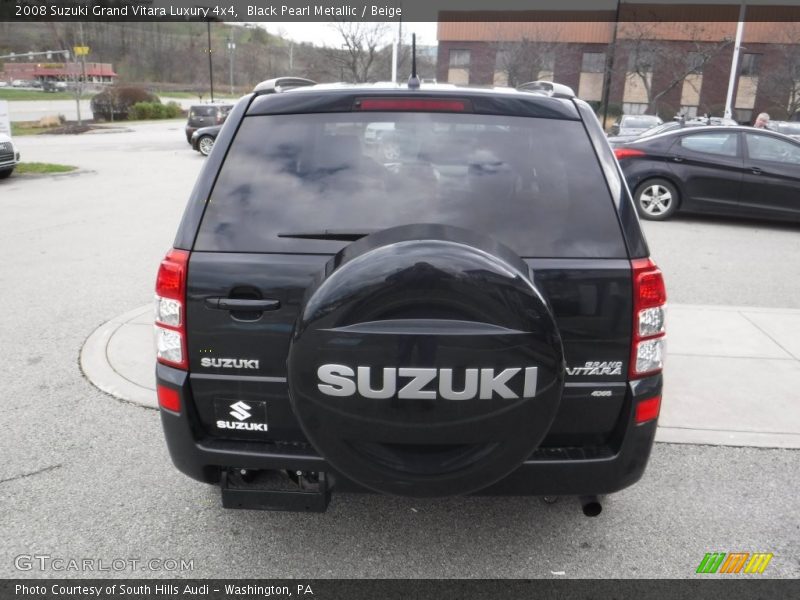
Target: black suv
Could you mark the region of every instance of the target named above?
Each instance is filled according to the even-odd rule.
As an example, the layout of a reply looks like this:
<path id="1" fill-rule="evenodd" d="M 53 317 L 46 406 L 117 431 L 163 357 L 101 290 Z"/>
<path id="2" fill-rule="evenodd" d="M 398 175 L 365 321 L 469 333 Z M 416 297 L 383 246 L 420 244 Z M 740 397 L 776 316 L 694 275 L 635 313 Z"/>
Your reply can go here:
<path id="1" fill-rule="evenodd" d="M 192 145 L 192 136 L 198 129 L 222 124 L 225 120 L 233 107 L 233 104 L 218 103 L 210 103 L 206 104 L 193 105 L 189 108 L 187 123 L 185 127 L 185 133 L 188 143 Z"/>
<path id="2" fill-rule="evenodd" d="M 467 494 L 581 496 L 586 515 L 600 512 L 598 496 L 636 483 L 644 471 L 654 438 L 661 400 L 665 292 L 662 275 L 651 259 L 620 169 L 591 108 L 558 83 L 536 82 L 514 89 L 478 89 L 441 85 L 321 85 L 284 77 L 264 83 L 235 104 L 195 185 L 173 246 L 160 265 L 156 287 L 157 391 L 168 448 L 177 469 L 198 480 L 221 485 L 225 507 L 324 511 L 333 489 L 425 497 Z M 366 135 L 381 130 L 380 142 L 365 144 Z"/>

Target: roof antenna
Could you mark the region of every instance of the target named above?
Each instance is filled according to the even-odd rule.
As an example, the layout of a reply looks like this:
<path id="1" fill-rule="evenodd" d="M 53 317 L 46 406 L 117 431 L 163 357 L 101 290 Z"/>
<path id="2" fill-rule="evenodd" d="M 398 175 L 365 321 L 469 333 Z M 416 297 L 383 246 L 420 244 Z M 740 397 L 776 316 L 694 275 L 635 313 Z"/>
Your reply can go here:
<path id="1" fill-rule="evenodd" d="M 420 89 L 420 80 L 417 75 L 416 62 L 416 34 L 412 32 L 412 72 L 407 84 L 409 89 Z"/>

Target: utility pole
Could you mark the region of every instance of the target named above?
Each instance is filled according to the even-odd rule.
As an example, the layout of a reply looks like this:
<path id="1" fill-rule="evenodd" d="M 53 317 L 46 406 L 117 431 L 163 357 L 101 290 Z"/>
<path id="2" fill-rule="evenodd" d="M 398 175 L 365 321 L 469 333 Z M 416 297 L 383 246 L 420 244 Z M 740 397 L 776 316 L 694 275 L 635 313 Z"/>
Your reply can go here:
<path id="1" fill-rule="evenodd" d="M 213 69 L 212 56 L 210 18 L 206 21 L 207 23 L 207 47 L 208 55 L 209 71 L 210 93 L 210 97 L 212 104 L 214 101 L 213 74 Z"/>

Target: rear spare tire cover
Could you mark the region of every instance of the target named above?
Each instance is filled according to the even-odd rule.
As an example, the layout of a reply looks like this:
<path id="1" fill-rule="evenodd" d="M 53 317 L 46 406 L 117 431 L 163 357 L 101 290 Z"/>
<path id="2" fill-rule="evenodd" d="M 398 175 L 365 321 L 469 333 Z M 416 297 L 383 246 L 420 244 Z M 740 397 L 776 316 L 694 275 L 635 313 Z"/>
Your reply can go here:
<path id="1" fill-rule="evenodd" d="M 455 227 L 435 225 L 409 225 L 381 231 L 352 243 L 332 259 L 308 291 L 293 334 L 288 361 L 289 388 L 293 408 L 307 438 L 334 468 L 357 483 L 379 492 L 420 497 L 464 494 L 480 490 L 506 476 L 530 456 L 550 428 L 560 401 L 564 379 L 563 345 L 551 311 L 536 287 L 527 264 L 511 250 L 488 237 Z"/>

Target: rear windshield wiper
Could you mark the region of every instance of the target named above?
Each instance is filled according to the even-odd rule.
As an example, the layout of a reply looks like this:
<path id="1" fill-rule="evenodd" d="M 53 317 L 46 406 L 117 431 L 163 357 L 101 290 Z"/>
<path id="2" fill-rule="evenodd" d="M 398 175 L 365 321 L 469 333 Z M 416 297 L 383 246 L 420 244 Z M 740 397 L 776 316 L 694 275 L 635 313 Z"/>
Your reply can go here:
<path id="1" fill-rule="evenodd" d="M 377 230 L 364 230 L 360 231 L 342 230 L 333 230 L 325 229 L 327 230 L 298 232 L 286 232 L 277 234 L 279 238 L 314 239 L 340 241 L 354 241 L 371 234 Z"/>

